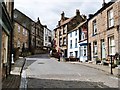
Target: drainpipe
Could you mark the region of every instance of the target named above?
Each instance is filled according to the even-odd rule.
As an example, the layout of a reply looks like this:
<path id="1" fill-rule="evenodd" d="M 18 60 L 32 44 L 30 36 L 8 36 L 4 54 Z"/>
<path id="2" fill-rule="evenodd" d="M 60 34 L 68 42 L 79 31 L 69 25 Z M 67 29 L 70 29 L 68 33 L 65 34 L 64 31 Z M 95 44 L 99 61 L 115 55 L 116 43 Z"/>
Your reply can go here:
<path id="1" fill-rule="evenodd" d="M 11 6 L 12 10 L 11 14 L 12 12 L 11 17 L 11 22 L 12 26 L 10 34 L 10 59 L 9 66 L 10 64 L 9 70 L 9 74 L 10 74 L 12 66 L 11 63 L 12 65 L 12 54 L 14 53 L 13 48 L 14 44 L 13 46 L 13 35 L 14 23 L 13 18 L 14 12 L 13 8 L 14 10 L 14 2 L 15 1 L 11 2 L 12 6 L 12 8 Z"/>
<path id="2" fill-rule="evenodd" d="M 0 23 L 0 75 L 1 79 L 0 77 L 0 83 L 2 83 L 2 64 L 1 53 L 2 41 L 2 27 Z M 1 1 L 0 3 L 0 12 L 2 12 Z M 0 90 L 2 90 L 2 84 L 0 84 Z M 0 13 L 0 20 L 2 16 L 2 13 Z"/>

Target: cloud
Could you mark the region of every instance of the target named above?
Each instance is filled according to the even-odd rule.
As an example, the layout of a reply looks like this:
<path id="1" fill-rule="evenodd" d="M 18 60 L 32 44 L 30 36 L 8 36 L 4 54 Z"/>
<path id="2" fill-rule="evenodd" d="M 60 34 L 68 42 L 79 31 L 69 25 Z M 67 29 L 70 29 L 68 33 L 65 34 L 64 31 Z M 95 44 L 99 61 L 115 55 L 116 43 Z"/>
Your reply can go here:
<path id="1" fill-rule="evenodd" d="M 37 17 L 39 17 L 42 24 L 46 25 L 52 30 L 56 27 L 57 23 L 59 20 L 61 16 L 60 15 L 63 10 L 65 12 L 65 16 L 71 17 L 75 15 L 75 10 L 78 9 L 80 10 L 81 14 L 86 14 L 88 15 L 90 13 L 95 13 L 95 11 L 99 9 L 99 7 L 100 9 L 102 4 L 101 0 L 83 0 L 85 1 L 81 0 L 48 0 L 50 1 L 46 0 L 16 0 L 15 3 L 15 8 L 16 8 L 31 18 L 31 19 L 36 20 L 37 20 Z M 110 0 L 106 0 L 108 1 Z"/>

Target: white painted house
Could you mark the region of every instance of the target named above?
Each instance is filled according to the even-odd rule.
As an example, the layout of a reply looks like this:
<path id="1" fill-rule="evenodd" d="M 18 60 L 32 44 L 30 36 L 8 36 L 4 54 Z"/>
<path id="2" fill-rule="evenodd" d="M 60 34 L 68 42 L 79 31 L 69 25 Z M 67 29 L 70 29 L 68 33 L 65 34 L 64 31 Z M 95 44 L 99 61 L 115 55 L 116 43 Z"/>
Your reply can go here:
<path id="1" fill-rule="evenodd" d="M 79 28 L 79 33 L 80 31 L 79 35 L 80 33 L 80 39 L 79 37 L 80 41 L 79 39 L 79 44 L 80 58 L 81 63 L 82 62 L 86 62 L 88 58 L 86 57 L 88 56 L 87 53 L 87 22 L 86 21 L 82 23 L 81 24 Z"/>
<path id="2" fill-rule="evenodd" d="M 87 61 L 87 22 L 85 22 L 87 21 L 83 22 L 76 27 L 76 28 L 69 32 L 68 33 L 68 57 L 67 55 L 68 59 L 70 56 L 75 56 L 73 57 L 79 58 L 80 61 L 83 62 Z"/>
<path id="3" fill-rule="evenodd" d="M 52 31 L 51 30 L 46 27 L 48 26 L 44 26 L 44 46 L 47 47 L 51 47 L 52 34 Z"/>
<path id="4" fill-rule="evenodd" d="M 68 33 L 68 55 L 67 53 L 68 57 L 67 55 L 68 59 L 70 56 L 75 56 L 73 57 L 79 58 L 79 42 L 78 44 L 79 40 L 79 30 L 78 29 L 76 30 L 76 29 L 69 32 Z"/>

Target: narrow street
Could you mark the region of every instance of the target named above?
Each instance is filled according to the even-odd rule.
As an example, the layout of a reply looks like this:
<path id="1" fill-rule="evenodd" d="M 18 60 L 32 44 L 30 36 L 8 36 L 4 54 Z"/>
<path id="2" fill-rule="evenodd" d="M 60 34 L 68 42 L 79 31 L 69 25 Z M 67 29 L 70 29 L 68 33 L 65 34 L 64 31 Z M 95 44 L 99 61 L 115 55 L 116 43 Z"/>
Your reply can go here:
<path id="1" fill-rule="evenodd" d="M 100 70 L 96 70 L 96 69 L 84 66 L 85 65 L 74 64 L 66 62 L 59 62 L 55 59 L 51 58 L 48 57 L 48 54 L 44 54 L 40 55 L 36 55 L 28 58 L 26 58 L 26 62 L 22 72 L 21 84 L 20 88 L 110 88 L 118 88 L 118 79 L 116 77 L 109 75 L 104 72 Z"/>

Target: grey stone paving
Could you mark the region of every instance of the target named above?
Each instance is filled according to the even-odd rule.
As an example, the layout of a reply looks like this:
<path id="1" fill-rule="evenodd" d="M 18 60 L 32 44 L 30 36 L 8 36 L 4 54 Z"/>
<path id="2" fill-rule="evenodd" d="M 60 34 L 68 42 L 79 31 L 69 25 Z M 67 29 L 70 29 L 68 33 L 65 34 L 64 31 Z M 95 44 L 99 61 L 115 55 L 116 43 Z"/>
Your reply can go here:
<path id="1" fill-rule="evenodd" d="M 29 57 L 26 61 L 25 67 L 24 69 L 26 73 L 24 77 L 26 77 L 27 83 L 28 88 L 104 88 L 108 87 L 113 88 L 118 88 L 118 78 L 117 78 L 106 73 L 100 70 L 95 69 L 93 68 L 87 67 L 83 65 L 78 64 L 74 64 L 62 62 L 58 62 L 57 60 L 51 59 L 44 55 L 45 56 L 41 56 L 37 55 L 39 56 Z"/>

